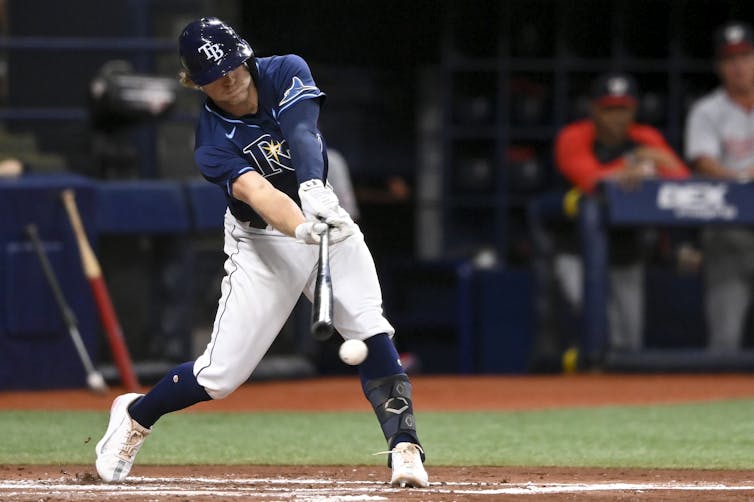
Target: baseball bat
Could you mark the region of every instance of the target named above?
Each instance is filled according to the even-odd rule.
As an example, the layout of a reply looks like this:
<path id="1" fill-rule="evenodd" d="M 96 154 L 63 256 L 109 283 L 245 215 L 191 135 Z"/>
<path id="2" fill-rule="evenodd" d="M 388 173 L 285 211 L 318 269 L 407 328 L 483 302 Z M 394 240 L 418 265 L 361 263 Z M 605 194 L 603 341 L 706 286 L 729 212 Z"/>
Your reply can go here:
<path id="1" fill-rule="evenodd" d="M 312 317 L 311 334 L 317 340 L 322 341 L 326 340 L 332 335 L 333 331 L 332 317 L 333 311 L 333 298 L 332 283 L 329 262 L 329 226 L 326 226 L 320 235 L 318 267 L 312 307 Z"/>
<path id="2" fill-rule="evenodd" d="M 103 326 L 107 334 L 112 354 L 123 385 L 129 392 L 138 392 L 139 384 L 134 372 L 130 355 L 124 340 L 122 330 L 114 309 L 107 286 L 104 279 L 99 262 L 90 244 L 85 232 L 75 200 L 74 190 L 66 189 L 60 194 L 77 241 L 80 256 L 84 273 L 91 287 L 101 320 Z"/>
<path id="3" fill-rule="evenodd" d="M 87 374 L 86 383 L 91 390 L 98 393 L 106 393 L 108 389 L 102 374 L 95 369 L 81 337 L 76 316 L 64 297 L 58 281 L 41 243 L 36 225 L 30 224 L 26 226 L 26 231 L 39 261 L 46 279 L 51 289 L 62 316 L 65 325 Z"/>

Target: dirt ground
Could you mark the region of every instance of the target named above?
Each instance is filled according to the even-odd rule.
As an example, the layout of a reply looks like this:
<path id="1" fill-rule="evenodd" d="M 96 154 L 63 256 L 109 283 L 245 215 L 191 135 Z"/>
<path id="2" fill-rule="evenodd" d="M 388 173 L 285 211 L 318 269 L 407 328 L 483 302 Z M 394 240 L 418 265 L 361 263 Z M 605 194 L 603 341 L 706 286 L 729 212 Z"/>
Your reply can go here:
<path id="1" fill-rule="evenodd" d="M 754 471 L 604 469 L 528 467 L 433 467 L 428 463 L 431 485 L 428 489 L 397 489 L 387 485 L 387 469 L 373 466 L 139 466 L 137 462 L 127 483 L 112 485 L 100 482 L 92 466 L 48 466 L 0 465 L 0 500 L 99 500 L 103 499 L 149 501 L 240 499 L 244 500 L 347 501 L 363 500 L 452 501 L 481 500 L 704 500 L 754 500 Z M 623 404 L 673 403 L 754 397 L 753 375 L 716 374 L 712 375 L 608 375 L 449 377 L 413 376 L 416 410 L 515 410 Z M 369 410 L 355 376 L 297 381 L 260 382 L 246 385 L 225 400 L 198 405 L 188 412 L 282 410 L 320 410 L 328 403 L 340 410 Z M 118 389 L 114 389 L 106 396 L 96 396 L 84 390 L 0 393 L 0 409 L 78 409 L 107 410 Z M 338 395 L 338 402 L 324 397 Z"/>

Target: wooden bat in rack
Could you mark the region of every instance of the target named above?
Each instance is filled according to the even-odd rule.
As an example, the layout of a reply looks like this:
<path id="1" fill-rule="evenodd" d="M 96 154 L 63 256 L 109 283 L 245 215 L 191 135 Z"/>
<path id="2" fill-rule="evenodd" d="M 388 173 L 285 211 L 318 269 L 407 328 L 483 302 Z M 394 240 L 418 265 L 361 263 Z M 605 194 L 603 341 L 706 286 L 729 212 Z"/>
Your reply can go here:
<path id="1" fill-rule="evenodd" d="M 72 189 L 65 189 L 61 194 L 61 198 L 64 205 L 76 239 L 84 272 L 92 290 L 94 299 L 104 328 L 107 335 L 114 361 L 117 367 L 123 386 L 130 392 L 135 392 L 139 390 L 139 384 L 134 371 L 130 355 L 125 342 L 121 327 L 115 312 L 106 283 L 103 276 L 99 262 L 90 244 L 83 226 Z"/>
<path id="2" fill-rule="evenodd" d="M 316 280 L 312 305 L 312 317 L 311 334 L 316 340 L 323 341 L 329 339 L 333 332 L 332 316 L 333 314 L 333 298 L 332 283 L 329 262 L 329 225 L 324 230 L 320 235 L 318 270 Z"/>

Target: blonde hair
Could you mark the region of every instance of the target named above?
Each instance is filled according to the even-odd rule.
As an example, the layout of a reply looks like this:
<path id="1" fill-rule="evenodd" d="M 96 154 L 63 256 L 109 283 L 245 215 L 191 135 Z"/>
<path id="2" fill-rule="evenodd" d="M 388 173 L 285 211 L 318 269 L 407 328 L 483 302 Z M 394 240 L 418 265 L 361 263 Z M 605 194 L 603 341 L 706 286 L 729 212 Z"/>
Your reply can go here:
<path id="1" fill-rule="evenodd" d="M 200 86 L 193 82 L 186 71 L 183 70 L 179 72 L 179 81 L 182 86 L 192 89 L 200 90 L 201 88 Z"/>

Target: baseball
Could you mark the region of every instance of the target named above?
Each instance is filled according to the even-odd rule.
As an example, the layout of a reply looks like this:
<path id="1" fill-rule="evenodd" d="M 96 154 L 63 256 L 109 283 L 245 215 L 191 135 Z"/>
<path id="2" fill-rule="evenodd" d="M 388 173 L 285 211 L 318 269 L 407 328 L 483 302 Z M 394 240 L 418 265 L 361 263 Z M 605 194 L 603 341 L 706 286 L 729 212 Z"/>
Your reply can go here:
<path id="1" fill-rule="evenodd" d="M 339 350 L 339 356 L 343 362 L 349 365 L 357 365 L 363 362 L 366 358 L 368 353 L 368 349 L 366 345 L 363 341 L 355 339 L 349 339 L 342 343 Z"/>

